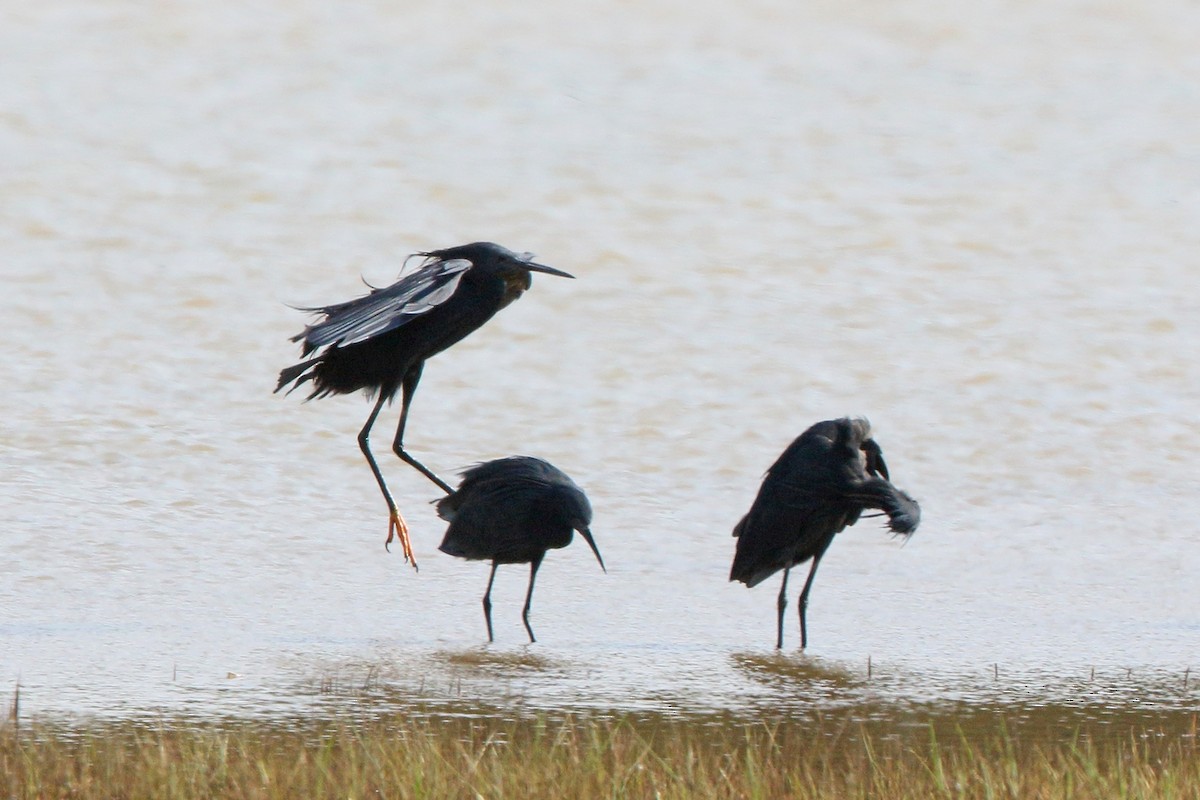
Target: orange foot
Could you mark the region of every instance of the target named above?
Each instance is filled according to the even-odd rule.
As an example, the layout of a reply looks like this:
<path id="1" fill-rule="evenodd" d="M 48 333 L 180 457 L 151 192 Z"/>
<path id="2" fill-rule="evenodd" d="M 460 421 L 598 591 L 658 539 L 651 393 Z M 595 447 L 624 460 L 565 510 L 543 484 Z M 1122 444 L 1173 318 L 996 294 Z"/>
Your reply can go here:
<path id="1" fill-rule="evenodd" d="M 411 563 L 414 569 L 419 569 L 412 550 L 407 525 L 396 508 L 390 509 L 388 534 L 384 549 L 390 549 L 389 546 L 394 537 L 399 539 L 403 555 L 406 563 Z"/>

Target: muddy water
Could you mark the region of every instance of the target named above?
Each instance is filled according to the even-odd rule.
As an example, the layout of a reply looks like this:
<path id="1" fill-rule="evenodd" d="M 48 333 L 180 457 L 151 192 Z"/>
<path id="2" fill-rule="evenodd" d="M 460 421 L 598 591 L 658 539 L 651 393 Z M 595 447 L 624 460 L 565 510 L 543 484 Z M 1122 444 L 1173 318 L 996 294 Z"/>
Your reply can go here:
<path id="1" fill-rule="evenodd" d="M 0 350 L 6 354 L 0 405 L 0 692 L 17 690 L 29 713 L 258 712 L 306 705 L 322 680 L 379 683 L 400 696 L 476 697 L 541 707 L 738 708 L 837 702 L 838 689 L 809 671 L 861 680 L 894 697 L 1081 696 L 1193 706 L 1200 631 L 1197 455 L 1200 165 L 1192 145 L 1200 116 L 1196 5 L 1169 1 L 1138 4 L 811 4 L 505 4 L 503 9 L 427 4 L 62 3 L 0 7 Z M 369 408 L 359 396 L 303 403 L 270 393 L 305 318 L 286 306 L 335 302 L 394 278 L 406 253 L 486 237 L 577 274 L 576 282 L 546 278 L 476 335 L 429 363 L 410 422 L 409 446 L 443 476 L 480 459 L 529 452 L 558 463 L 590 493 L 606 576 L 582 545 L 550 554 L 532 608 L 540 642 L 527 648 L 520 618 L 526 570 L 501 569 L 494 592 L 497 644 L 487 648 L 480 604 L 488 567 L 442 557 L 434 487 L 378 450 L 413 529 L 420 573 L 383 551 L 384 507 L 353 440 Z M 734 524 L 752 500 L 764 468 L 810 422 L 849 413 L 870 416 L 895 478 L 925 509 L 921 531 L 903 546 L 867 520 L 840 536 L 822 565 L 811 600 L 809 655 L 798 654 L 794 619 L 782 660 L 772 653 L 776 582 L 751 590 L 726 582 Z"/>

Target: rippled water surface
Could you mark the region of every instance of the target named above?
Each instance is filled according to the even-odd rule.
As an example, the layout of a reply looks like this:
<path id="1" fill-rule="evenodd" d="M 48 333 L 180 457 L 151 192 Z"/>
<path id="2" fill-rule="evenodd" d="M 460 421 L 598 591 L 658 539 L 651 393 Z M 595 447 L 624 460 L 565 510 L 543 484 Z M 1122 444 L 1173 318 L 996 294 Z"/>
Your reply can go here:
<path id="1" fill-rule="evenodd" d="M 865 691 L 922 701 L 1027 698 L 1197 706 L 1200 644 L 1198 261 L 1200 254 L 1200 57 L 1196 3 L 721 3 L 556 4 L 71 2 L 0 4 L 0 352 L 5 353 L 0 408 L 0 687 L 32 714 L 258 713 L 318 706 L 334 686 L 362 686 L 364 702 L 471 697 L 536 708 L 741 709 L 834 706 Z M 307 403 L 270 393 L 306 318 L 287 306 L 332 303 L 394 278 L 407 252 L 490 238 L 578 275 L 576 282 L 547 277 L 475 335 L 428 363 L 409 426 L 409 447 L 444 477 L 475 461 L 521 452 L 551 459 L 589 491 L 607 576 L 581 544 L 550 554 L 539 576 L 532 617 L 540 642 L 527 647 L 519 617 L 528 571 L 501 568 L 494 593 L 497 644 L 487 647 L 480 605 L 488 567 L 442 556 L 434 487 L 386 453 L 395 408 L 378 430 L 376 448 L 413 530 L 420 573 L 384 551 L 385 509 L 353 439 L 370 407 L 357 395 Z M 773 653 L 776 579 L 751 591 L 727 582 L 734 525 L 778 452 L 812 421 L 846 414 L 870 416 L 896 482 L 922 502 L 922 529 L 904 544 L 867 519 L 840 536 L 822 564 L 812 596 L 808 655 L 790 614 L 784 655 Z"/>

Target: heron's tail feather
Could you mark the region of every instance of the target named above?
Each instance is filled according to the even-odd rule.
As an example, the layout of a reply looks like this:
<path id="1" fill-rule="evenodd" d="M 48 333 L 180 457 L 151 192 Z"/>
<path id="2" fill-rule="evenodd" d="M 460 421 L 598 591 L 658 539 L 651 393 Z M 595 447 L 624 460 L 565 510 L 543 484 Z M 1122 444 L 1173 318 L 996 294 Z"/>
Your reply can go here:
<path id="1" fill-rule="evenodd" d="M 739 538 L 739 540 L 731 570 L 729 580 L 743 582 L 749 587 L 753 587 L 781 568 L 773 565 L 764 567 L 758 553 L 754 552 L 748 544 L 749 540 L 743 540 L 742 536 L 747 530 L 750 520 L 750 515 L 746 514 L 733 529 L 733 536 Z"/>
<path id="2" fill-rule="evenodd" d="M 756 564 L 746 563 L 741 565 L 736 558 L 729 577 L 730 582 L 736 581 L 744 583 L 748 588 L 752 588 L 777 572 L 781 567 L 774 565 L 764 567 Z"/>
<path id="3" fill-rule="evenodd" d="M 278 382 L 274 392 L 278 392 L 290 384 L 292 384 L 287 393 L 289 394 L 304 383 L 313 379 L 315 374 L 312 369 L 320 360 L 320 358 L 307 360 L 287 368 L 281 370 Z"/>

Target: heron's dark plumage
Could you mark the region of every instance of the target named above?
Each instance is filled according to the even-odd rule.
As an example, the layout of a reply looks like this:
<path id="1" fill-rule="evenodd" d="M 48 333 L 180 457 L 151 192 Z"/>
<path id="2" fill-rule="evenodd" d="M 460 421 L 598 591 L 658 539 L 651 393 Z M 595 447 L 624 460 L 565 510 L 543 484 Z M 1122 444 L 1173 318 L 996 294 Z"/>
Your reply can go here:
<path id="1" fill-rule="evenodd" d="M 493 560 L 499 563 L 526 563 L 552 549 L 565 547 L 572 541 L 574 531 L 590 532 L 592 510 L 586 495 L 565 473 L 543 460 L 526 456 L 516 456 L 483 463 L 465 471 L 458 490 L 437 502 L 438 515 L 451 523 L 439 549 L 450 555 L 471 560 Z"/>
<path id="2" fill-rule="evenodd" d="M 584 537 L 603 569 L 603 561 L 590 531 L 592 509 L 584 492 L 562 471 L 541 459 L 525 456 L 517 456 L 481 463 L 465 471 L 458 490 L 437 502 L 438 515 L 450 523 L 439 549 L 450 555 L 471 560 L 492 560 L 492 577 L 498 564 L 531 563 L 531 573 L 529 591 L 523 615 L 532 642 L 534 638 L 528 623 L 528 611 L 536 572 L 547 550 L 567 547 L 576 531 Z M 491 640 L 490 599 L 491 580 L 484 598 L 485 615 Z"/>
<path id="3" fill-rule="evenodd" d="M 767 472 L 751 509 L 733 529 L 738 541 L 729 579 L 753 587 L 777 572 L 814 559 L 814 566 L 837 533 L 856 523 L 865 509 L 879 509 L 887 514 L 891 531 L 908 536 L 919 526 L 920 508 L 913 499 L 890 483 L 880 448 L 870 437 L 870 425 L 865 419 L 844 418 L 816 423 L 793 441 Z M 803 594 L 801 613 L 803 626 Z"/>
<path id="4" fill-rule="evenodd" d="M 424 259 L 415 270 L 388 287 L 375 288 L 366 295 L 343 303 L 303 309 L 321 317 L 291 340 L 302 342 L 302 356 L 316 355 L 281 371 L 276 392 L 290 385 L 292 390 L 312 380 L 313 388 L 308 399 L 363 390 L 393 397 L 409 370 L 466 337 L 531 286 L 530 269 L 570 277 L 565 273 L 532 262 L 528 254 L 518 254 L 493 243 L 481 242 L 420 254 Z"/>

